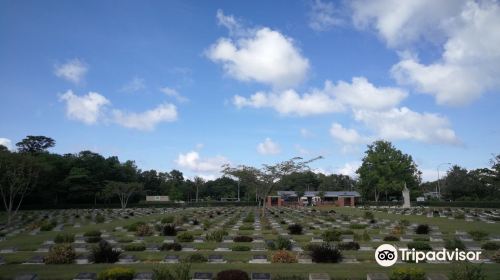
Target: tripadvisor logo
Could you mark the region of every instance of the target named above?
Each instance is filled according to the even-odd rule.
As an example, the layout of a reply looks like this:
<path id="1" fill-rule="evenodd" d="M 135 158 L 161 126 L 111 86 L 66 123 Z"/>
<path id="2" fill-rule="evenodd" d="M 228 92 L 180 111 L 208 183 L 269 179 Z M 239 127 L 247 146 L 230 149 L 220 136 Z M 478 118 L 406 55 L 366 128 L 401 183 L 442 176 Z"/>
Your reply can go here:
<path id="1" fill-rule="evenodd" d="M 378 264 L 382 266 L 387 267 L 394 265 L 398 259 L 398 255 L 400 255 L 402 261 L 413 262 L 418 263 L 424 261 L 478 261 L 481 253 L 480 251 L 464 251 L 456 249 L 451 251 L 444 249 L 437 251 L 421 251 L 413 249 L 401 248 L 396 248 L 395 246 L 388 244 L 382 244 L 375 250 L 375 259 Z"/>

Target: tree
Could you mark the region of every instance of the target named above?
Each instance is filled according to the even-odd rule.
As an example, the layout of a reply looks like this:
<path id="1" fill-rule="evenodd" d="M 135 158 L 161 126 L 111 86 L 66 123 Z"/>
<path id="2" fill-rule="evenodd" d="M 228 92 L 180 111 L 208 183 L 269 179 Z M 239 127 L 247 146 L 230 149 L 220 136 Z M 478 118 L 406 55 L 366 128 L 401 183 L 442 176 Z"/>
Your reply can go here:
<path id="1" fill-rule="evenodd" d="M 356 173 L 359 174 L 359 185 L 365 197 L 369 196 L 373 193 L 375 201 L 379 201 L 379 196 L 382 192 L 386 194 L 386 201 L 389 194 L 399 196 L 405 185 L 410 189 L 414 189 L 419 186 L 421 179 L 421 173 L 418 169 L 411 156 L 403 153 L 397 149 L 389 142 L 380 140 L 368 145 L 368 148 L 362 161 L 362 165 L 357 169 Z"/>
<path id="2" fill-rule="evenodd" d="M 51 138 L 44 136 L 33 136 L 29 135 L 21 141 L 17 143 L 16 144 L 17 147 L 19 152 L 24 153 L 36 154 L 37 153 L 45 152 L 50 148 L 55 146 L 55 142 L 56 141 Z"/>
<path id="3" fill-rule="evenodd" d="M 205 182 L 206 181 L 202 178 L 197 176 L 195 177 L 194 178 L 194 183 L 196 187 L 196 202 L 198 202 L 199 196 L 198 197 L 199 191 L 199 187 L 203 185 Z"/>
<path id="4" fill-rule="evenodd" d="M 142 191 L 143 187 L 143 184 L 136 182 L 123 182 L 109 181 L 106 186 L 104 192 L 108 195 L 117 195 L 120 201 L 122 209 L 125 209 L 130 198 L 132 194 Z"/>
<path id="5" fill-rule="evenodd" d="M 16 215 L 25 197 L 34 187 L 37 181 L 39 169 L 34 159 L 29 155 L 6 152 L 0 152 L 0 195 L 1 193 L 3 203 L 7 213 L 7 223 L 10 224 L 12 220 Z"/>

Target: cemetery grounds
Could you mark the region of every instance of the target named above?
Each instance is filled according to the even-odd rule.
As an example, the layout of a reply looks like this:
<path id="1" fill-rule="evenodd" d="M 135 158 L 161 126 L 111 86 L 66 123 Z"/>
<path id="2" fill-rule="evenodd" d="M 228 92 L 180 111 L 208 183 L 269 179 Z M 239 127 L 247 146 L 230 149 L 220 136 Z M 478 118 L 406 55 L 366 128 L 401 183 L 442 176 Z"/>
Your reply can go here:
<path id="1" fill-rule="evenodd" d="M 394 267 L 416 267 L 424 269 L 426 273 L 448 273 L 458 264 L 448 263 L 399 263 L 390 268 L 381 267 L 374 260 L 374 250 L 379 244 L 388 243 L 404 246 L 414 241 L 430 245 L 434 249 L 444 248 L 446 240 L 458 238 L 469 250 L 482 250 L 482 268 L 489 279 L 500 279 L 500 264 L 490 260 L 495 251 L 483 249 L 485 243 L 500 242 L 500 210 L 493 209 L 439 208 L 414 208 L 410 209 L 329 207 L 315 208 L 268 208 L 265 218 L 260 218 L 258 207 L 213 207 L 209 208 L 138 208 L 134 209 L 58 210 L 21 211 L 10 228 L 5 226 L 0 235 L 0 278 L 10 279 L 21 273 L 34 272 L 42 279 L 72 279 L 80 272 L 100 272 L 111 267 L 122 266 L 133 268 L 137 272 L 147 272 L 164 263 L 167 256 L 176 256 L 169 259 L 182 261 L 194 254 L 202 254 L 205 258 L 192 259 L 191 272 L 217 272 L 228 269 L 240 269 L 249 272 L 268 272 L 274 277 L 278 275 L 299 275 L 307 279 L 309 273 L 328 273 L 332 279 L 366 279 L 367 273 L 380 272 L 389 273 Z M 121 261 L 125 264 L 43 264 L 44 258 L 57 239 L 57 235 L 69 235 L 74 237 L 71 243 L 78 256 L 78 262 L 86 262 L 86 257 L 99 238 L 89 238 L 89 232 L 100 232 L 100 238 L 122 251 Z M 321 244 L 326 238 L 325 232 L 330 230 L 341 231 L 338 242 L 358 242 L 359 250 L 342 250 L 343 260 L 339 263 L 312 263 L 306 251 L 310 243 Z M 267 243 L 271 240 L 275 241 L 280 237 L 290 239 L 292 244 L 290 250 L 297 258 L 297 263 L 272 263 L 274 251 Z M 163 225 L 172 223 L 177 225 L 176 236 L 164 236 Z M 228 234 L 220 240 L 207 240 L 210 233 L 223 230 Z M 429 234 L 415 234 L 415 228 L 421 224 L 427 224 L 431 230 Z M 288 225 L 299 224 L 303 227 L 302 234 L 289 234 Z M 179 242 L 183 248 L 179 251 L 171 250 L 173 246 L 163 246 Z M 138 229 L 144 222 L 149 230 L 138 233 Z M 399 241 L 383 241 L 388 236 L 396 237 Z M 0 224 L 5 223 L 5 214 L 1 213 Z M 266 259 L 253 259 L 257 255 L 265 255 Z M 238 236 L 246 236 L 251 238 L 235 238 Z"/>

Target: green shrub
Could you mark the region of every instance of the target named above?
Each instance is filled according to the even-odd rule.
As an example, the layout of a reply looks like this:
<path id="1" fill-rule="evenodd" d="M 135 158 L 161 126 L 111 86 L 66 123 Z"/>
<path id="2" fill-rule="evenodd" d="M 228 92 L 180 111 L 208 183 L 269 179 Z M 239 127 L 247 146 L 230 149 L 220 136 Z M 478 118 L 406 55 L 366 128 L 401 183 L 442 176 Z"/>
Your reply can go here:
<path id="1" fill-rule="evenodd" d="M 266 241 L 266 246 L 268 250 L 276 250 L 276 243 L 274 241 L 270 240 Z"/>
<path id="2" fill-rule="evenodd" d="M 248 246 L 244 245 L 235 245 L 231 247 L 232 251 L 249 251 L 252 249 Z"/>
<path id="3" fill-rule="evenodd" d="M 104 223 L 105 219 L 103 215 L 99 214 L 95 216 L 95 222 L 98 223 Z"/>
<path id="4" fill-rule="evenodd" d="M 240 226 L 239 230 L 254 230 L 254 227 L 251 225 L 244 225 Z"/>
<path id="5" fill-rule="evenodd" d="M 485 239 L 489 234 L 483 231 L 477 230 L 473 231 L 470 231 L 469 233 L 473 239 L 473 240 L 477 241 L 481 241 Z"/>
<path id="6" fill-rule="evenodd" d="M 425 280 L 425 273 L 422 269 L 410 267 L 400 267 L 398 268 L 394 268 L 391 273 L 390 278 L 390 280 Z"/>
<path id="7" fill-rule="evenodd" d="M 467 263 L 455 266 L 454 267 L 449 278 L 451 280 L 486 280 L 486 276 L 482 270 L 482 266 L 480 265 L 471 265 Z"/>
<path id="8" fill-rule="evenodd" d="M 388 235 L 384 237 L 383 240 L 386 241 L 399 241 L 399 237 L 392 235 Z"/>
<path id="9" fill-rule="evenodd" d="M 430 229 L 429 225 L 425 224 L 421 224 L 416 227 L 415 232 L 417 234 L 429 234 L 430 230 Z"/>
<path id="10" fill-rule="evenodd" d="M 249 280 L 249 276 L 248 275 L 245 271 L 233 269 L 234 270 L 225 270 L 218 273 L 216 277 L 216 280 Z"/>
<path id="11" fill-rule="evenodd" d="M 141 243 L 132 243 L 128 244 L 123 247 L 125 251 L 144 251 L 146 248 L 145 244 Z"/>
<path id="12" fill-rule="evenodd" d="M 301 235 L 303 230 L 303 227 L 299 224 L 291 224 L 293 225 L 289 225 L 288 228 L 289 233 L 293 235 Z"/>
<path id="13" fill-rule="evenodd" d="M 134 276 L 135 272 L 135 270 L 130 268 L 124 267 L 114 267 L 105 270 L 100 273 L 99 274 L 98 279 L 101 280 L 132 280 Z"/>
<path id="14" fill-rule="evenodd" d="M 253 238 L 249 236 L 237 236 L 233 238 L 233 241 L 236 242 L 252 242 L 253 240 Z"/>
<path id="15" fill-rule="evenodd" d="M 408 249 L 412 249 L 414 248 L 415 250 L 428 251 L 432 250 L 432 248 L 429 244 L 425 242 L 415 241 L 416 242 L 411 242 L 407 244 Z"/>
<path id="16" fill-rule="evenodd" d="M 322 238 L 327 242 L 340 241 L 340 238 L 342 234 L 340 231 L 336 230 L 329 230 L 324 232 L 323 231 Z"/>
<path id="17" fill-rule="evenodd" d="M 50 231 L 58 224 L 54 221 L 44 221 L 40 226 L 40 231 Z"/>
<path id="18" fill-rule="evenodd" d="M 313 261 L 317 263 L 336 263 L 341 261 L 342 259 L 342 255 L 341 251 L 337 248 L 328 243 L 324 243 L 320 245 L 310 245 L 309 247 L 310 253 L 312 260 Z"/>
<path id="19" fill-rule="evenodd" d="M 292 247 L 292 242 L 288 239 L 282 236 L 280 236 L 276 239 L 275 244 L 275 248 L 279 250 L 290 250 Z"/>
<path id="20" fill-rule="evenodd" d="M 137 231 L 137 228 L 142 225 L 145 225 L 146 223 L 142 221 L 138 221 L 138 222 L 133 223 L 126 226 L 125 227 L 128 231 L 133 232 Z"/>
<path id="21" fill-rule="evenodd" d="M 167 216 L 163 218 L 162 217 L 161 222 L 163 224 L 170 224 L 174 222 L 174 216 Z"/>
<path id="22" fill-rule="evenodd" d="M 491 260 L 495 262 L 496 263 L 500 263 L 500 250 L 497 250 L 496 252 L 491 255 Z"/>
<path id="23" fill-rule="evenodd" d="M 48 255 L 44 257 L 44 262 L 47 264 L 69 264 L 73 263 L 76 256 L 75 252 L 70 244 L 60 244 L 53 246 L 49 251 Z"/>
<path id="24" fill-rule="evenodd" d="M 177 232 L 176 228 L 174 224 L 167 224 L 163 226 L 161 230 L 163 236 L 176 236 Z"/>
<path id="25" fill-rule="evenodd" d="M 191 233 L 187 232 L 183 232 L 178 235 L 177 236 L 177 240 L 180 242 L 192 242 L 194 239 L 193 235 Z"/>
<path id="26" fill-rule="evenodd" d="M 487 250 L 492 251 L 500 249 L 500 244 L 496 242 L 488 242 L 484 243 L 481 247 L 483 250 Z"/>
<path id="27" fill-rule="evenodd" d="M 75 238 L 74 234 L 57 234 L 55 238 L 54 237 L 54 242 L 58 244 L 61 243 L 73 243 L 75 239 Z"/>
<path id="28" fill-rule="evenodd" d="M 119 238 L 118 241 L 120 243 L 130 243 L 134 241 L 134 239 L 129 237 L 121 237 L 123 238 Z"/>
<path id="29" fill-rule="evenodd" d="M 92 248 L 91 256 L 91 260 L 95 262 L 96 263 L 113 263 L 117 262 L 121 254 L 120 252 L 115 249 L 107 242 L 103 240 L 101 240 L 98 245 Z"/>
<path id="30" fill-rule="evenodd" d="M 209 233 L 206 235 L 206 240 L 209 241 L 222 242 L 224 237 L 228 235 L 228 232 L 222 229 L 221 230 L 217 230 Z"/>
<path id="31" fill-rule="evenodd" d="M 192 263 L 204 263 L 208 261 L 206 257 L 203 255 L 199 253 L 195 253 L 188 255 L 184 260 L 185 262 Z"/>
<path id="32" fill-rule="evenodd" d="M 86 232 L 82 235 L 85 237 L 99 237 L 101 236 L 101 232 L 97 230 L 91 230 Z"/>
<path id="33" fill-rule="evenodd" d="M 85 240 L 87 243 L 99 243 L 97 242 L 101 241 L 101 237 L 97 236 L 89 236 L 91 237 L 86 237 Z"/>
<path id="34" fill-rule="evenodd" d="M 182 249 L 182 245 L 178 243 L 163 243 L 160 248 L 160 250 L 165 251 L 181 251 Z"/>
<path id="35" fill-rule="evenodd" d="M 465 250 L 465 245 L 460 239 L 456 238 L 452 239 L 450 239 L 445 241 L 445 248 L 449 250 L 453 250 L 457 249 L 461 250 Z"/>
<path id="36" fill-rule="evenodd" d="M 338 248 L 341 250 L 358 250 L 360 249 L 360 245 L 356 242 L 342 242 L 338 244 Z"/>

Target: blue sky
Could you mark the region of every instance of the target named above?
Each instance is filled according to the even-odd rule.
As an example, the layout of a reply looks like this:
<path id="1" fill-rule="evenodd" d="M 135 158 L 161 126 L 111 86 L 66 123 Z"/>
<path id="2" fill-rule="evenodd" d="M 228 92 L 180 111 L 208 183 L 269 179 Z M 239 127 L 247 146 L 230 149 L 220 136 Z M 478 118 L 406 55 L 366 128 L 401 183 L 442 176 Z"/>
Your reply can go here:
<path id="1" fill-rule="evenodd" d="M 54 153 L 75 153 L 86 148 L 107 156 L 118 155 L 121 160 L 134 159 L 140 168 L 161 170 L 180 169 L 189 176 L 215 177 L 222 163 L 256 165 L 289 159 L 294 156 L 311 157 L 323 155 L 324 159 L 313 163 L 317 171 L 352 174 L 360 162 L 367 144 L 376 139 L 388 139 L 416 160 L 426 179 L 435 179 L 437 164 L 447 162 L 473 168 L 486 166 L 493 153 L 499 153 L 500 133 L 499 121 L 500 59 L 500 9 L 497 1 L 421 1 L 414 4 L 386 0 L 342 2 L 295 1 L 0 1 L 0 142 L 10 147 L 27 135 L 47 135 L 58 141 Z"/>

